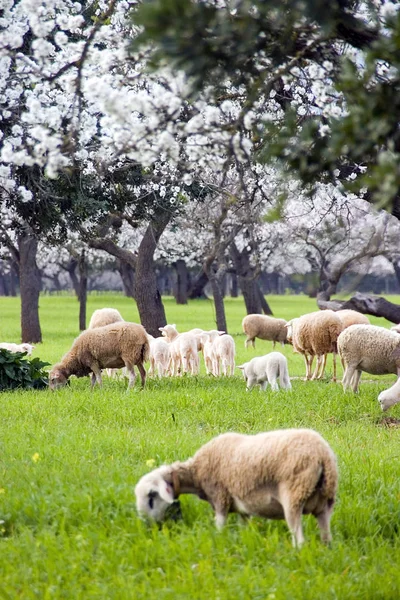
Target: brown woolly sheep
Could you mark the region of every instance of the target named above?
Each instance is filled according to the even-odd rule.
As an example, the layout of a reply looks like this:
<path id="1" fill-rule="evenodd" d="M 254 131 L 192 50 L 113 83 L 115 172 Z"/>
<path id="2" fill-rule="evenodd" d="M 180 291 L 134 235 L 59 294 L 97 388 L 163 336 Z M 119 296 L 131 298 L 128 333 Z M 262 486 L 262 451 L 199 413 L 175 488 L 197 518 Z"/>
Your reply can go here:
<path id="1" fill-rule="evenodd" d="M 80 334 L 75 340 L 69 352 L 65 354 L 61 361 L 52 368 L 49 375 L 49 385 L 51 389 L 55 389 L 66 384 L 71 375 L 82 377 L 91 374 L 91 382 L 92 388 L 96 382 L 102 386 L 101 369 L 108 368 L 121 368 L 125 366 L 129 373 L 128 389 L 134 385 L 136 376 L 133 366 L 137 366 L 141 377 L 142 389 L 145 385 L 146 373 L 143 364 L 149 357 L 149 341 L 146 331 L 141 325 L 124 321 L 110 324 L 106 326 L 93 329 L 88 329 Z"/>
<path id="2" fill-rule="evenodd" d="M 185 462 L 176 462 L 168 466 L 162 466 L 143 476 L 137 484 L 135 490 L 138 512 L 161 522 L 168 515 L 167 510 L 182 493 L 194 494 L 210 503 L 214 510 L 217 528 L 222 528 L 229 512 L 234 512 L 247 516 L 256 515 L 273 519 L 285 519 L 292 534 L 293 544 L 300 546 L 304 540 L 301 518 L 303 514 L 313 514 L 317 519 L 323 542 L 331 541 L 330 520 L 336 495 L 338 476 L 335 455 L 326 441 L 315 431 L 308 429 L 286 429 L 250 435 L 234 433 L 225 433 L 213 439 L 198 450 L 193 457 Z"/>
<path id="3" fill-rule="evenodd" d="M 253 347 L 255 347 L 255 338 L 272 341 L 274 349 L 276 342 L 280 342 L 283 346 L 286 342 L 287 338 L 286 320 L 258 314 L 249 314 L 243 318 L 242 323 L 243 330 L 247 337 L 245 341 L 245 347 L 247 348 L 250 342 Z"/>

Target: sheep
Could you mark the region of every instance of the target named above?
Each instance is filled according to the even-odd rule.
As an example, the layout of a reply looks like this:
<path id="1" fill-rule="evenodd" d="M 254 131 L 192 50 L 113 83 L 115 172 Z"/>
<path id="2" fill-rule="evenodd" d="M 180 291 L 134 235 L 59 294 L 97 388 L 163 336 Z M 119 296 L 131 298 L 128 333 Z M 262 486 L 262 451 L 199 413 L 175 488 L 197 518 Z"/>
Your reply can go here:
<path id="1" fill-rule="evenodd" d="M 210 503 L 215 512 L 216 525 L 220 530 L 225 523 L 228 513 L 235 512 L 247 516 L 255 515 L 275 519 L 286 519 L 294 545 L 300 546 L 304 540 L 301 518 L 302 514 L 312 514 L 317 518 L 322 541 L 331 542 L 330 522 L 337 489 L 338 475 L 335 455 L 329 445 L 316 431 L 309 429 L 285 429 L 249 435 L 226 433 L 218 436 L 204 445 L 187 461 L 162 466 L 143 476 L 135 487 L 137 508 L 140 515 L 150 517 L 160 522 L 168 516 L 168 508 L 184 493 L 194 494 Z"/>
<path id="2" fill-rule="evenodd" d="M 337 343 L 339 354 L 345 366 L 345 370 L 342 383 L 345 390 L 350 386 L 354 393 L 358 391 L 360 377 L 363 371 L 376 375 L 395 373 L 400 377 L 400 339 L 399 334 L 381 327 L 370 325 L 352 325 L 344 330 L 339 336 Z"/>
<path id="3" fill-rule="evenodd" d="M 287 329 L 285 328 L 286 320 L 258 314 L 249 314 L 242 319 L 242 326 L 243 330 L 246 335 L 245 346 L 247 349 L 249 342 L 255 348 L 255 337 L 265 340 L 273 341 L 273 349 L 277 341 L 284 345 L 287 340 Z"/>
<path id="4" fill-rule="evenodd" d="M 306 366 L 306 379 L 315 379 L 323 377 L 328 353 L 333 353 L 333 381 L 336 381 L 336 365 L 337 339 L 343 328 L 342 322 L 339 316 L 332 310 L 325 310 L 313 312 L 291 320 L 286 324 L 288 340 L 292 342 L 294 351 L 303 355 Z M 317 356 L 317 364 L 314 372 L 311 376 L 312 367 L 314 356 Z"/>
<path id="5" fill-rule="evenodd" d="M 128 389 L 134 385 L 136 375 L 134 371 L 135 364 L 138 368 L 141 377 L 142 389 L 146 380 L 146 373 L 143 364 L 149 357 L 149 341 L 146 331 L 141 325 L 124 321 L 93 329 L 87 329 L 76 338 L 71 348 L 64 356 L 59 363 L 52 368 L 49 375 L 49 386 L 53 390 L 65 385 L 72 374 L 81 377 L 91 374 L 91 388 L 96 382 L 102 386 L 101 369 L 106 368 L 119 368 L 126 366 L 129 373 Z"/>
<path id="6" fill-rule="evenodd" d="M 148 336 L 150 343 L 150 353 L 149 358 L 150 362 L 149 375 L 155 375 L 156 370 L 157 368 L 157 373 L 160 378 L 166 375 L 169 366 L 171 354 L 170 353 L 170 345 L 161 337 L 155 338 L 148 334 Z"/>
<path id="7" fill-rule="evenodd" d="M 234 373 L 235 365 L 235 356 L 236 352 L 235 343 L 233 337 L 227 334 L 219 335 L 215 338 L 213 343 L 214 363 L 214 374 L 218 376 L 222 367 L 223 376 L 228 376 L 228 370 L 231 377 Z"/>
<path id="8" fill-rule="evenodd" d="M 214 375 L 218 374 L 219 364 L 217 364 L 217 360 L 214 349 L 214 342 L 219 336 L 223 336 L 226 332 L 219 330 L 211 330 L 203 332 L 200 337 L 203 350 L 203 356 L 206 370 L 206 374 L 210 374 Z"/>
<path id="9" fill-rule="evenodd" d="M 89 324 L 88 329 L 91 329 L 104 326 L 116 322 L 125 321 L 117 309 L 111 308 L 102 308 L 94 311 L 91 317 Z"/>
<path id="10" fill-rule="evenodd" d="M 282 389 L 291 389 L 291 384 L 288 371 L 288 365 L 286 357 L 281 352 L 272 352 L 263 356 L 253 358 L 252 360 L 236 367 L 243 371 L 244 378 L 247 383 L 247 390 L 251 390 L 253 386 L 259 384 L 262 391 L 266 390 L 269 382 L 271 389 L 275 391 L 280 390 L 277 381 L 279 376 L 279 382 Z"/>
<path id="11" fill-rule="evenodd" d="M 199 374 L 198 340 L 197 335 L 189 332 L 181 333 L 178 332 L 175 324 L 171 325 L 168 325 L 158 328 L 170 344 L 170 351 L 171 355 L 170 362 L 170 370 L 172 375 L 182 374 L 190 371 L 194 375 Z"/>
<path id="12" fill-rule="evenodd" d="M 27 343 L 15 344 L 17 343 L 10 343 L 2 342 L 4 343 L 0 343 L 0 349 L 4 349 L 9 351 L 10 352 L 15 353 L 19 352 L 24 353 L 28 353 L 26 354 L 31 355 L 33 350 L 35 347 L 34 345 Z"/>

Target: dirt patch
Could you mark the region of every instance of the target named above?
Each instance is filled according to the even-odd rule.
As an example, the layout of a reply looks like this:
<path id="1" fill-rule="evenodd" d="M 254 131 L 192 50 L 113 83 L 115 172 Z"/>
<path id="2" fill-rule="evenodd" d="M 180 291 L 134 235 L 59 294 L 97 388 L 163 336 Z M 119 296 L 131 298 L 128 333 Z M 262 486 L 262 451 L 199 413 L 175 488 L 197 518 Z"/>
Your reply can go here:
<path id="1" fill-rule="evenodd" d="M 380 425 L 387 427 L 393 428 L 393 427 L 397 428 L 400 427 L 400 419 L 394 417 L 386 416 L 388 417 L 384 417 L 377 423 Z"/>

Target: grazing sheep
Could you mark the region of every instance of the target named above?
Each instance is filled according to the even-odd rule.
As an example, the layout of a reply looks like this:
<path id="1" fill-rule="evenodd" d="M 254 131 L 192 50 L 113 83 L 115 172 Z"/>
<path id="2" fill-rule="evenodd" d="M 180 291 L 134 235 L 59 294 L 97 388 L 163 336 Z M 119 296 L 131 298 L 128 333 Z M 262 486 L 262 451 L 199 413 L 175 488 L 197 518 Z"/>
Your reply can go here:
<path id="1" fill-rule="evenodd" d="M 94 311 L 91 317 L 89 324 L 88 329 L 98 328 L 116 322 L 125 321 L 117 309 L 111 308 L 102 308 Z"/>
<path id="2" fill-rule="evenodd" d="M 230 375 L 231 376 L 234 374 L 236 349 L 233 337 L 227 334 L 219 335 L 215 338 L 213 343 L 214 365 L 214 374 L 218 377 L 220 374 L 221 368 L 224 376 Z"/>
<path id="3" fill-rule="evenodd" d="M 148 336 L 150 343 L 150 356 L 149 354 L 150 365 L 148 373 L 151 376 L 155 375 L 157 369 L 158 377 L 162 377 L 166 375 L 169 365 L 171 356 L 170 349 L 170 344 L 167 343 L 164 338 L 160 337 L 156 338 L 148 334 Z"/>
<path id="4" fill-rule="evenodd" d="M 134 385 L 136 376 L 133 366 L 137 366 L 141 377 L 142 389 L 145 385 L 146 373 L 143 364 L 149 357 L 149 341 L 146 331 L 141 325 L 124 321 L 93 329 L 88 329 L 80 334 L 75 340 L 69 352 L 65 354 L 61 361 L 53 367 L 49 375 L 49 384 L 51 389 L 55 389 L 66 384 L 71 375 L 82 377 L 91 374 L 91 382 L 92 388 L 96 381 L 102 386 L 101 368 L 121 368 L 125 366 L 129 374 L 128 388 Z"/>
<path id="5" fill-rule="evenodd" d="M 225 433 L 211 440 L 198 450 L 190 460 L 162 466 L 143 476 L 136 485 L 135 494 L 139 513 L 161 522 L 167 515 L 167 510 L 182 493 L 194 494 L 210 503 L 214 510 L 217 528 L 222 528 L 229 512 L 235 512 L 249 516 L 255 515 L 275 519 L 285 519 L 292 534 L 293 544 L 300 546 L 304 540 L 301 518 L 303 514 L 313 514 L 317 519 L 323 542 L 331 541 L 330 520 L 336 495 L 338 475 L 335 455 L 326 441 L 315 431 L 308 429 L 286 429 L 250 435 L 234 433 Z"/>
<path id="6" fill-rule="evenodd" d="M 243 372 L 244 379 L 247 383 L 247 390 L 251 390 L 254 385 L 260 384 L 261 390 L 266 390 L 269 382 L 271 389 L 275 391 L 280 390 L 277 381 L 279 376 L 279 382 L 282 389 L 291 389 L 291 384 L 288 369 L 288 365 L 286 357 L 281 352 L 272 352 L 266 355 L 254 358 L 250 361 L 238 366 Z"/>
<path id="7" fill-rule="evenodd" d="M 344 330 L 339 336 L 337 343 L 339 354 L 345 366 L 345 370 L 342 383 L 344 389 L 351 387 L 354 392 L 358 391 L 359 382 L 362 371 L 377 375 L 393 373 L 400 377 L 400 339 L 399 334 L 381 327 L 370 325 L 352 325 Z"/>
<path id="8" fill-rule="evenodd" d="M 333 353 L 333 381 L 336 381 L 336 365 L 337 339 L 343 328 L 342 322 L 339 316 L 332 310 L 326 310 L 309 313 L 298 318 L 293 319 L 287 323 L 287 339 L 292 342 L 294 351 L 303 355 L 306 366 L 306 379 L 315 379 L 323 377 L 328 353 Z M 311 375 L 313 361 L 315 356 L 317 357 L 317 363 L 314 373 Z"/>
<path id="9" fill-rule="evenodd" d="M 19 352 L 23 353 L 25 352 L 29 355 L 31 355 L 33 350 L 35 347 L 34 345 L 27 343 L 15 344 L 17 343 L 7 343 L 3 342 L 5 343 L 0 343 L 0 349 L 5 349 L 13 353 Z"/>
<path id="10" fill-rule="evenodd" d="M 255 339 L 256 337 L 263 340 L 273 341 L 273 348 L 278 341 L 283 345 L 287 342 L 287 337 L 286 320 L 258 314 L 249 314 L 242 319 L 242 326 L 243 330 L 247 337 L 245 341 L 245 347 L 247 348 L 250 342 L 254 348 L 255 346 Z"/>

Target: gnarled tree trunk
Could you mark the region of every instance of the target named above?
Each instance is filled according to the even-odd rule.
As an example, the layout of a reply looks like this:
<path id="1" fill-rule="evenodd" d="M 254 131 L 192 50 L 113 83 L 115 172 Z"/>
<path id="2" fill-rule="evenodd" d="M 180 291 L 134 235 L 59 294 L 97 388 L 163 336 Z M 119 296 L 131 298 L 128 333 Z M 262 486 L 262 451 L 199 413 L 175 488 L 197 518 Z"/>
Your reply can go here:
<path id="1" fill-rule="evenodd" d="M 124 289 L 125 295 L 128 297 L 134 298 L 135 282 L 135 271 L 131 264 L 126 261 L 120 258 L 117 262 L 117 269 L 121 277 L 122 282 Z"/>
<path id="2" fill-rule="evenodd" d="M 174 288 L 174 296 L 177 304 L 187 304 L 188 300 L 188 284 L 189 280 L 187 267 L 186 263 L 183 259 L 179 259 L 173 264 L 176 274 L 176 282 Z"/>
<path id="3" fill-rule="evenodd" d="M 369 295 L 367 294 L 356 293 L 353 297 L 346 301 L 340 300 L 322 301 L 318 301 L 318 305 L 321 310 L 330 309 L 335 311 L 343 309 L 350 309 L 355 310 L 361 313 L 385 318 L 394 323 L 400 323 L 400 305 L 393 304 L 382 297 Z"/>
<path id="4" fill-rule="evenodd" d="M 85 252 L 86 251 L 82 250 L 78 263 L 80 277 L 79 278 L 79 327 L 80 331 L 86 330 L 86 320 L 87 298 L 87 266 L 85 258 Z"/>
<path id="5" fill-rule="evenodd" d="M 18 235 L 19 267 L 19 271 L 21 302 L 21 338 L 23 343 L 38 343 L 42 341 L 42 337 L 39 316 L 39 297 L 41 286 L 41 279 L 39 270 L 36 261 L 38 242 L 32 231 L 29 227 L 25 227 L 23 232 Z"/>
<path id="6" fill-rule="evenodd" d="M 207 298 L 205 294 L 204 289 L 208 282 L 208 277 L 203 268 L 196 278 L 192 282 L 188 294 L 189 299 Z"/>

